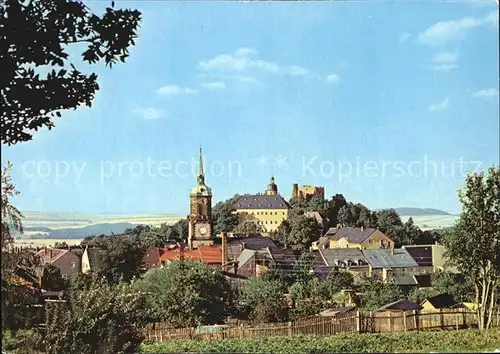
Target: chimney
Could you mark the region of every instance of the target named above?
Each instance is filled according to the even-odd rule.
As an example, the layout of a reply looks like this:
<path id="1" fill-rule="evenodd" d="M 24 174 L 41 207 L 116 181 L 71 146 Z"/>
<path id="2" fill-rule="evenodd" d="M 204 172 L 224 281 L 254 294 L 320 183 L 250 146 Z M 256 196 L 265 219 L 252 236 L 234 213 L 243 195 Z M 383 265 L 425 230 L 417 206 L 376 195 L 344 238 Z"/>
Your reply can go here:
<path id="1" fill-rule="evenodd" d="M 53 256 L 53 252 L 51 248 L 50 250 L 49 257 L 52 258 Z"/>
<path id="2" fill-rule="evenodd" d="M 44 246 L 44 255 L 47 255 L 47 248 L 48 247 Z"/>
<path id="3" fill-rule="evenodd" d="M 222 263 L 223 271 L 228 271 L 228 261 L 229 263 L 228 254 L 228 245 L 227 232 L 223 231 L 221 234 L 222 242 Z"/>
<path id="4" fill-rule="evenodd" d="M 292 200 L 296 200 L 298 197 L 298 184 L 296 183 L 295 182 L 292 186 Z"/>

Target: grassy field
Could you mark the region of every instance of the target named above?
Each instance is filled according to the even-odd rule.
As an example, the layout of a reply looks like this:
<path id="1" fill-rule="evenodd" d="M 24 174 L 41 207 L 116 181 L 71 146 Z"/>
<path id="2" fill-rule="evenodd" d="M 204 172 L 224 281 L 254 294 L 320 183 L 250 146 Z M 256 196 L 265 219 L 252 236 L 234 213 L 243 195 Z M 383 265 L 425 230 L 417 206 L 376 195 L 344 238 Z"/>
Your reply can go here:
<path id="1" fill-rule="evenodd" d="M 25 248 L 30 247 L 34 248 L 41 247 L 48 247 L 53 246 L 57 243 L 65 242 L 69 245 L 79 245 L 82 239 L 16 239 L 14 244 L 18 247 Z"/>
<path id="2" fill-rule="evenodd" d="M 325 353 L 329 352 L 342 353 L 358 352 L 399 353 L 403 352 L 410 353 L 420 352 L 424 353 L 437 352 L 460 353 L 483 352 L 492 352 L 500 348 L 500 329 L 493 329 L 486 331 L 471 330 L 424 332 L 391 333 L 375 334 L 342 334 L 325 337 L 318 337 L 310 336 L 287 338 L 286 337 L 224 340 L 172 340 L 167 342 L 143 344 L 142 353 L 173 353 L 188 352 L 192 353 L 211 352 L 265 353 Z"/>
<path id="3" fill-rule="evenodd" d="M 183 217 L 183 215 L 167 214 L 100 214 L 78 213 L 58 213 L 30 212 L 22 212 L 25 217 L 24 222 L 24 227 L 47 227 L 53 230 L 71 228 L 77 228 L 105 223 L 120 223 L 143 224 L 154 226 L 158 226 L 164 223 L 173 224 Z"/>
<path id="4" fill-rule="evenodd" d="M 401 216 L 401 221 L 405 222 L 411 217 L 416 225 L 420 227 L 423 230 L 435 229 L 439 229 L 453 226 L 454 223 L 458 220 L 458 216 L 452 215 L 426 215 L 424 216 Z"/>

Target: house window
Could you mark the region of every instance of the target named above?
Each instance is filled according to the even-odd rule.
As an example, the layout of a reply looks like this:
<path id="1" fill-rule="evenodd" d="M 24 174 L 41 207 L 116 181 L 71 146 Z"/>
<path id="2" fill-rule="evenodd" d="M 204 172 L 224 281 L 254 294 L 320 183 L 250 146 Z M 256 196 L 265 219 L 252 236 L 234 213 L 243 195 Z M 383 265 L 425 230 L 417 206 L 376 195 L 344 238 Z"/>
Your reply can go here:
<path id="1" fill-rule="evenodd" d="M 71 264 L 71 268 L 75 268 L 76 267 L 76 263 L 75 262 L 71 262 L 70 266 Z"/>
<path id="2" fill-rule="evenodd" d="M 62 274 L 62 278 L 65 279 L 69 278 L 68 277 L 68 275 L 66 274 Z"/>

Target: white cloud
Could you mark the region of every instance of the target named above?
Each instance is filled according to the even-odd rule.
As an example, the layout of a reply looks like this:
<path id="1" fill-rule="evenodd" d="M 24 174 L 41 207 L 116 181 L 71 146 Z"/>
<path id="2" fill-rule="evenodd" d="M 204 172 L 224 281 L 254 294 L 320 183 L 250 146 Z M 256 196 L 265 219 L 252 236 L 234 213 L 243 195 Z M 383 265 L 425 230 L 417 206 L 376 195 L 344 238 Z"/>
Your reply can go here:
<path id="1" fill-rule="evenodd" d="M 220 81 L 216 81 L 218 82 L 202 83 L 201 86 L 210 90 L 212 90 L 225 89 L 226 87 L 224 83 Z"/>
<path id="2" fill-rule="evenodd" d="M 432 60 L 435 63 L 445 63 L 456 62 L 458 59 L 459 55 L 457 52 L 453 53 L 452 52 L 444 51 L 445 52 L 441 52 L 435 55 Z"/>
<path id="3" fill-rule="evenodd" d="M 458 52 L 452 52 L 444 51 L 435 55 L 432 59 L 433 65 L 427 68 L 433 71 L 449 71 L 455 69 L 459 67 L 458 63 L 457 63 L 459 56 Z"/>
<path id="4" fill-rule="evenodd" d="M 255 77 L 249 76 L 231 76 L 231 78 L 241 82 L 248 83 L 257 83 L 258 81 Z"/>
<path id="5" fill-rule="evenodd" d="M 331 74 L 326 77 L 327 82 L 334 83 L 338 83 L 339 81 L 339 76 L 335 74 Z"/>
<path id="6" fill-rule="evenodd" d="M 473 93 L 471 96 L 475 98 L 498 98 L 499 96 L 499 90 L 497 89 L 491 88 L 489 89 L 483 89 Z"/>
<path id="7" fill-rule="evenodd" d="M 427 68 L 433 71 L 440 71 L 444 72 L 446 71 L 450 71 L 459 67 L 459 65 L 457 64 L 440 64 L 436 65 L 432 65 Z"/>
<path id="8" fill-rule="evenodd" d="M 141 116 L 143 119 L 148 120 L 155 120 L 160 118 L 164 115 L 162 111 L 152 107 L 147 107 L 149 108 L 138 108 L 134 110 L 134 113 Z"/>
<path id="9" fill-rule="evenodd" d="M 420 44 L 435 45 L 443 44 L 451 40 L 462 38 L 469 30 L 486 25 L 494 25 L 498 23 L 498 11 L 493 11 L 488 16 L 481 18 L 467 17 L 459 20 L 443 21 L 433 24 L 418 36 L 418 40 Z"/>
<path id="10" fill-rule="evenodd" d="M 252 58 L 259 53 L 255 49 L 249 48 L 240 48 L 233 54 L 222 54 L 208 60 L 198 62 L 198 68 L 205 71 L 246 72 L 244 71 L 255 70 L 276 74 L 296 76 L 303 76 L 311 73 L 308 69 L 295 65 L 280 65 L 273 62 Z"/>
<path id="11" fill-rule="evenodd" d="M 434 112 L 446 110 L 449 106 L 450 98 L 448 97 L 441 102 L 436 104 L 429 105 L 429 111 Z"/>
<path id="12" fill-rule="evenodd" d="M 306 69 L 302 67 L 294 65 L 293 65 L 288 68 L 289 72 L 290 75 L 295 76 L 301 76 L 306 75 L 310 73 L 309 70 Z"/>
<path id="13" fill-rule="evenodd" d="M 401 43 L 405 43 L 410 38 L 411 34 L 409 32 L 405 32 L 401 34 L 399 38 L 399 42 Z"/>
<path id="14" fill-rule="evenodd" d="M 162 87 L 161 87 L 155 91 L 159 94 L 167 96 L 171 95 L 186 94 L 197 94 L 199 90 L 189 88 L 187 87 L 182 87 L 175 85 L 167 85 Z"/>
<path id="15" fill-rule="evenodd" d="M 243 47 L 236 50 L 236 56 L 242 56 L 257 55 L 259 54 L 258 51 L 253 48 Z"/>

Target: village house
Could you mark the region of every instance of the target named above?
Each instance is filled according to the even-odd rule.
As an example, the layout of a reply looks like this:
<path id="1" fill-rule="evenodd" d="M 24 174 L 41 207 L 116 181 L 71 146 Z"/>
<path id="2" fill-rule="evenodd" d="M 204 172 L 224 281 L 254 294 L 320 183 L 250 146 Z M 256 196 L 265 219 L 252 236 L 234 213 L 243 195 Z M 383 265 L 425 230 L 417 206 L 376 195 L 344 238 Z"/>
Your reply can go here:
<path id="1" fill-rule="evenodd" d="M 296 266 L 296 258 L 292 250 L 278 247 L 268 247 L 256 250 L 248 249 L 244 249 L 240 254 L 236 260 L 237 266 L 237 273 L 247 277 L 259 276 L 264 274 L 268 270 L 271 265 L 275 266 L 286 272 L 293 272 Z"/>
<path id="2" fill-rule="evenodd" d="M 329 229 L 323 237 L 317 242 L 313 243 L 312 249 L 324 248 L 358 248 L 363 250 L 368 249 L 374 249 L 383 248 L 387 249 L 394 248 L 394 241 L 379 230 L 373 228 L 335 227 Z"/>
<path id="3" fill-rule="evenodd" d="M 96 248 L 92 248 L 86 247 L 83 253 L 81 260 L 81 269 L 84 274 L 97 271 L 99 267 L 99 257 L 104 251 L 100 249 Z"/>
<path id="4" fill-rule="evenodd" d="M 350 272 L 353 275 L 355 284 L 360 284 L 364 278 L 369 275 L 370 266 L 363 253 L 360 249 L 354 248 L 329 248 L 325 249 L 319 249 L 317 252 L 321 258 L 329 273 L 332 269 L 337 268 L 343 269 Z"/>
<path id="5" fill-rule="evenodd" d="M 418 282 L 414 275 L 421 275 L 422 271 L 417 263 L 406 249 L 402 248 L 403 249 L 381 249 L 363 250 L 362 252 L 369 265 L 368 274 L 369 278 L 374 276 L 384 281 L 394 281 L 397 285 L 406 286 L 419 286 Z"/>
<path id="6" fill-rule="evenodd" d="M 291 249 L 279 247 L 270 238 L 252 236 L 254 237 L 232 237 L 228 238 L 228 250 L 227 254 L 228 262 L 233 264 L 237 269 L 237 274 L 248 277 L 258 276 L 264 273 L 269 267 L 272 264 L 279 267 L 285 271 L 293 271 L 297 260 L 296 257 Z"/>
<path id="7" fill-rule="evenodd" d="M 47 264 L 51 264 L 55 266 L 60 270 L 62 278 L 67 279 L 76 274 L 80 273 L 81 269 L 81 262 L 80 258 L 69 249 L 62 249 L 45 247 L 36 254 L 40 257 L 42 266 Z"/>
<path id="8" fill-rule="evenodd" d="M 422 310 L 426 311 L 435 312 L 445 308 L 451 308 L 457 305 L 458 303 L 449 293 L 443 293 L 438 295 L 426 298 L 421 304 Z"/>
<path id="9" fill-rule="evenodd" d="M 211 246 L 201 245 L 196 248 L 190 249 L 181 249 L 181 247 L 166 248 L 159 258 L 161 263 L 164 264 L 180 260 L 182 256 L 186 261 L 195 261 L 214 266 L 220 268 L 223 262 L 222 259 L 222 254 L 221 247 L 217 246 Z"/>
<path id="10" fill-rule="evenodd" d="M 375 312 L 384 312 L 399 313 L 409 311 L 417 311 L 421 309 L 421 307 L 416 303 L 412 301 L 404 299 L 400 300 L 398 300 L 383 306 L 374 311 Z"/>

